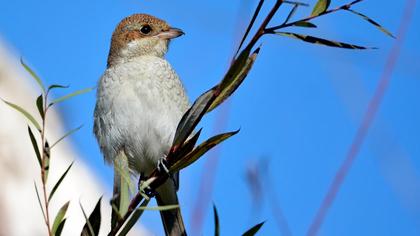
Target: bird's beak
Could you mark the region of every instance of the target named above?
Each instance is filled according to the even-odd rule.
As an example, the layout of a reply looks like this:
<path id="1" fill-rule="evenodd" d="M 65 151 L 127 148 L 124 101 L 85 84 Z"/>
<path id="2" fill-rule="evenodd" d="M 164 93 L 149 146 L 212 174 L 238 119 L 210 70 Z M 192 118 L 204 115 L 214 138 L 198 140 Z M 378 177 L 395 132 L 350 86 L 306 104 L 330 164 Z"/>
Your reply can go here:
<path id="1" fill-rule="evenodd" d="M 170 28 L 169 30 L 161 32 L 162 33 L 157 34 L 158 37 L 162 39 L 171 39 L 176 38 L 185 34 L 181 29 L 175 28 Z"/>

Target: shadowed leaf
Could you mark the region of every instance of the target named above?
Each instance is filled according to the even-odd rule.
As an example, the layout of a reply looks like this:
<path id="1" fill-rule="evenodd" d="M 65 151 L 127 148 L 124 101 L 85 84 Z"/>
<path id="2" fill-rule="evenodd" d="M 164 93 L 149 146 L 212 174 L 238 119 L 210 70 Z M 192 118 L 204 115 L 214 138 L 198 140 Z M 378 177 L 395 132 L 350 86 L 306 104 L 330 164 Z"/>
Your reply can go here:
<path id="1" fill-rule="evenodd" d="M 52 106 L 53 105 L 64 101 L 75 96 L 83 94 L 89 92 L 95 88 L 85 88 L 87 89 L 78 90 L 72 93 L 59 98 L 53 100 L 49 105 L 50 106 Z"/>
<path id="2" fill-rule="evenodd" d="M 266 221 L 262 222 L 254 226 L 248 230 L 243 234 L 241 235 L 244 236 L 253 236 L 258 232 L 265 222 Z"/>
<path id="3" fill-rule="evenodd" d="M 294 23 L 293 26 L 304 27 L 311 28 L 315 28 L 318 27 L 314 24 L 309 22 L 304 21 L 301 21 Z"/>
<path id="4" fill-rule="evenodd" d="M 176 159 L 177 159 L 184 156 L 194 149 L 196 143 L 201 133 L 202 129 L 202 127 L 198 132 L 194 134 L 195 135 L 186 141 L 184 143 L 178 150 L 175 154 L 176 156 L 175 160 Z"/>
<path id="5" fill-rule="evenodd" d="M 395 38 L 392 34 L 378 23 L 372 19 L 367 16 L 363 14 L 358 12 L 351 9 L 345 9 L 348 11 L 357 15 L 361 17 L 368 22 L 373 25 L 378 29 L 387 35 L 393 38 Z"/>
<path id="6" fill-rule="evenodd" d="M 210 102 L 214 100 L 214 90 L 210 89 L 199 97 L 183 116 L 179 123 L 175 134 L 173 143 L 172 148 L 178 149 L 181 144 L 185 141 L 192 132 L 207 110 L 210 104 Z"/>
<path id="7" fill-rule="evenodd" d="M 213 235 L 218 236 L 220 235 L 220 231 L 219 218 L 216 206 L 214 205 L 216 204 L 213 204 L 214 220 L 215 227 L 214 232 L 215 234 Z"/>
<path id="8" fill-rule="evenodd" d="M 36 100 L 36 105 L 39 113 L 42 118 L 44 118 L 44 114 L 43 101 L 43 96 L 42 94 L 38 96 Z"/>
<path id="9" fill-rule="evenodd" d="M 11 107 L 18 111 L 22 114 L 36 127 L 38 131 L 41 131 L 41 128 L 39 124 L 31 114 L 19 106 L 15 104 L 14 104 L 2 99 L 3 103 L 4 102 Z"/>
<path id="10" fill-rule="evenodd" d="M 328 40 L 307 35 L 293 33 L 285 32 L 276 32 L 274 33 L 283 36 L 285 36 L 301 40 L 310 43 L 333 47 L 348 49 L 375 49 L 362 46 L 355 45 L 341 42 Z"/>
<path id="11" fill-rule="evenodd" d="M 54 85 L 50 85 L 47 90 L 48 91 L 53 90 L 51 89 L 62 88 L 69 88 L 69 86 L 67 86 L 56 84 L 52 84 Z"/>
<path id="12" fill-rule="evenodd" d="M 36 183 L 35 182 L 34 180 L 34 186 L 36 193 L 39 205 L 41 209 L 41 210 L 42 213 L 45 221 L 46 217 L 43 206 L 42 205 L 39 193 L 37 187 Z"/>
<path id="13" fill-rule="evenodd" d="M 55 235 L 56 235 L 56 233 L 65 216 L 66 213 L 70 202 L 68 201 L 61 207 L 56 216 L 52 227 L 52 234 Z"/>
<path id="14" fill-rule="evenodd" d="M 54 236 L 60 236 L 61 234 L 66 221 L 66 219 L 65 220 L 64 218 L 58 226 L 56 232 Z"/>
<path id="15" fill-rule="evenodd" d="M 33 148 L 37 158 L 38 162 L 41 168 L 42 164 L 41 157 L 38 145 L 33 133 L 29 125 L 28 127 L 28 131 Z"/>
<path id="16" fill-rule="evenodd" d="M 318 1 L 312 11 L 311 16 L 316 16 L 324 12 L 328 9 L 329 6 L 331 1 L 329 0 L 318 0 Z"/>
<path id="17" fill-rule="evenodd" d="M 238 87 L 239 87 L 246 77 L 248 73 L 251 69 L 257 57 L 259 52 L 259 48 L 257 48 L 247 59 L 242 66 L 240 70 L 235 73 L 232 73 L 233 79 L 225 79 L 217 86 L 212 89 L 219 89 L 219 94 L 212 103 L 209 108 L 207 112 L 210 112 L 222 103 L 235 92 Z"/>
<path id="18" fill-rule="evenodd" d="M 52 189 L 48 199 L 48 201 L 52 201 L 51 200 L 54 194 L 60 185 L 61 183 L 64 179 L 74 163 L 75 162 L 72 162 L 61 176 L 57 182 Z"/>
<path id="19" fill-rule="evenodd" d="M 239 132 L 239 130 L 236 130 L 238 131 L 223 133 L 215 136 L 207 140 L 199 145 L 192 151 L 181 159 L 176 162 L 171 166 L 170 170 L 171 172 L 175 172 L 180 170 L 188 166 L 197 160 L 208 151 L 214 147 L 215 146 Z"/>
<path id="20" fill-rule="evenodd" d="M 144 199 L 141 205 L 133 212 L 131 216 L 118 235 L 119 236 L 125 236 L 135 224 L 143 213 L 144 211 L 142 208 L 146 207 L 148 204 L 150 200 Z"/>
<path id="21" fill-rule="evenodd" d="M 50 149 L 51 149 L 61 141 L 67 137 L 71 135 L 83 127 L 83 125 L 80 125 L 80 126 L 71 130 L 64 135 L 60 138 L 54 143 L 51 145 Z"/>
<path id="22" fill-rule="evenodd" d="M 86 220 L 86 222 L 82 230 L 81 235 L 82 236 L 97 236 L 99 232 L 100 228 L 101 220 L 101 213 L 100 209 L 102 196 L 98 201 L 94 209 L 88 218 L 81 204 L 82 203 L 79 203 Z"/>
<path id="23" fill-rule="evenodd" d="M 20 61 L 22 65 L 28 73 L 32 74 L 31 75 L 36 81 L 42 90 L 43 93 L 45 94 L 46 91 L 42 81 L 38 76 L 28 65 L 24 63 L 23 59 L 21 57 Z"/>

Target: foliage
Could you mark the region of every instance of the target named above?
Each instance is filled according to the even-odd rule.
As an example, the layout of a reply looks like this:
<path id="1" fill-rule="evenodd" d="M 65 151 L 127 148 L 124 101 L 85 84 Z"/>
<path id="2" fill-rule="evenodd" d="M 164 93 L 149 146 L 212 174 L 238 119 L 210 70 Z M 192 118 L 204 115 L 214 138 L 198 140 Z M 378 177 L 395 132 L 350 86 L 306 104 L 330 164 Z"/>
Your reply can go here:
<path id="1" fill-rule="evenodd" d="M 195 133 L 194 132 L 202 118 L 208 113 L 216 108 L 232 95 L 245 79 L 252 67 L 260 51 L 260 47 L 254 47 L 263 35 L 273 35 L 284 36 L 308 43 L 347 49 L 370 49 L 373 47 L 366 47 L 299 33 L 278 31 L 286 28 L 295 29 L 295 27 L 305 28 L 313 30 L 319 27 L 312 21 L 320 17 L 340 11 L 348 12 L 360 17 L 387 35 L 393 37 L 391 33 L 369 17 L 353 9 L 354 5 L 364 0 L 358 0 L 330 9 L 331 0 L 318 0 L 312 10 L 310 15 L 297 20 L 292 20 L 296 14 L 298 9 L 309 5 L 301 2 L 277 0 L 256 30 L 253 36 L 249 37 L 265 0 L 260 0 L 241 40 L 239 46 L 225 75 L 219 83 L 198 97 L 190 108 L 184 114 L 177 127 L 172 145 L 166 158 L 166 165 L 171 173 L 175 173 L 189 166 L 200 158 L 208 151 L 219 144 L 237 134 L 239 130 L 216 135 L 196 146 L 197 141 L 201 133 L 201 129 Z M 53 106 L 75 96 L 91 91 L 92 88 L 78 90 L 65 96 L 50 101 L 48 96 L 53 89 L 64 89 L 68 86 L 58 85 L 52 85 L 46 88 L 41 80 L 32 69 L 21 60 L 23 67 L 28 71 L 38 84 L 42 92 L 36 99 L 35 104 L 38 110 L 41 122 L 22 107 L 2 99 L 5 103 L 22 114 L 38 132 L 34 133 L 29 125 L 28 132 L 41 171 L 42 189 L 42 198 L 35 183 L 35 189 L 47 228 L 49 235 L 59 235 L 62 231 L 66 220 L 65 215 L 70 202 L 66 202 L 60 209 L 51 225 L 48 206 L 53 196 L 71 168 L 72 163 L 53 186 L 52 190 L 48 192 L 46 187 L 48 179 L 49 164 L 51 159 L 51 150 L 61 141 L 81 128 L 80 126 L 70 131 L 50 146 L 45 136 L 45 124 L 48 110 Z M 154 208 L 146 207 L 156 188 L 166 181 L 169 175 L 156 169 L 148 176 L 141 181 L 138 191 L 130 201 L 130 178 L 127 166 L 127 160 L 118 157 L 119 161 L 114 163 L 115 169 L 122 178 L 119 178 L 121 189 L 119 196 L 111 201 L 111 206 L 113 210 L 110 235 L 126 235 L 135 224 L 141 216 L 144 210 L 168 210 L 178 206 L 166 206 Z M 101 198 L 92 213 L 88 216 L 80 204 L 86 219 L 86 223 L 82 230 L 82 235 L 97 235 L 101 226 L 101 214 L 100 210 Z M 279 9 L 283 4 L 292 6 L 283 23 L 270 27 L 268 26 Z M 215 235 L 220 235 L 220 225 L 216 207 L 214 205 L 215 229 Z M 261 222 L 250 229 L 242 235 L 255 235 L 265 222 Z M 37 143 L 36 134 L 41 139 L 41 145 Z M 244 46 L 245 41 L 249 42 Z"/>

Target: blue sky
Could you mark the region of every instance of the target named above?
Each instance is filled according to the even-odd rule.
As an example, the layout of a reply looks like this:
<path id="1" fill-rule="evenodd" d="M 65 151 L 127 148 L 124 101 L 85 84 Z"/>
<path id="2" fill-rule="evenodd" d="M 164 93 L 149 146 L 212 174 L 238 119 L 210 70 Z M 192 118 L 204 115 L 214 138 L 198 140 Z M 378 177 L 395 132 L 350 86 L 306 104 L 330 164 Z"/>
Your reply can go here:
<path id="1" fill-rule="evenodd" d="M 240 133 L 182 173 L 180 197 L 187 228 L 191 229 L 192 212 L 202 177 L 208 173 L 206 161 L 218 158 L 214 189 L 209 202 L 205 205 L 206 215 L 202 235 L 213 235 L 212 200 L 218 206 L 222 235 L 237 235 L 253 224 L 266 220 L 260 235 L 279 235 L 280 229 L 272 210 L 277 208 L 264 199 L 259 212 L 253 211 L 252 198 L 245 177 L 246 168 L 262 159 L 268 160 L 271 185 L 264 188 L 263 195 L 275 193 L 276 201 L 293 235 L 305 235 L 337 170 L 344 159 L 383 71 L 387 57 L 395 41 L 353 15 L 339 13 L 314 21 L 320 28 L 295 31 L 380 48 L 375 50 L 359 51 L 336 49 L 307 44 L 287 38 L 268 36 L 261 40 L 263 47 L 253 69 L 242 86 L 228 103 L 208 116 L 200 125 L 204 127 L 202 138 L 210 136 L 216 131 L 228 131 L 241 128 Z M 173 41 L 167 58 L 181 77 L 192 100 L 219 81 L 226 70 L 239 36 L 257 3 L 256 1 L 143 1 L 137 0 L 103 1 L 51 1 L 15 0 L 3 2 L 0 17 L 0 36 L 35 69 L 47 83 L 69 84 L 72 90 L 95 86 L 105 68 L 111 34 L 117 23 L 124 17 L 134 13 L 148 13 L 164 19 L 172 25 L 184 30 L 187 34 Z M 420 92 L 420 33 L 415 29 L 420 22 L 419 9 L 417 5 L 389 86 L 377 116 L 359 153 L 319 232 L 320 235 L 420 235 L 420 144 Z M 64 102 L 60 107 L 68 129 L 84 123 L 84 128 L 72 137 L 75 147 L 111 191 L 112 177 L 111 168 L 105 166 L 92 132 L 95 92 Z M 406 1 L 382 1 L 366 0 L 354 8 L 378 21 L 392 32 L 397 31 Z M 158 213 L 147 213 L 142 220 L 156 234 L 162 234 Z M 284 6 L 274 21 L 280 23 L 289 8 Z M 309 8 L 301 8 L 296 17 L 311 13 Z M 262 11 L 264 15 L 274 1 L 267 1 Z M 332 1 L 333 7 L 344 1 Z M 56 96 L 66 93 L 57 91 Z"/>

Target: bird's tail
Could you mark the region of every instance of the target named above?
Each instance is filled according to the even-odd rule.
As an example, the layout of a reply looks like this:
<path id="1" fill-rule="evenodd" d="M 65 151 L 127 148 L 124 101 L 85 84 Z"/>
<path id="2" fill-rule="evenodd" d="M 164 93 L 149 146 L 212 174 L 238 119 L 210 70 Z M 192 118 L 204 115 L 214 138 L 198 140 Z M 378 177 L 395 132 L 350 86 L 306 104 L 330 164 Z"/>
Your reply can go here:
<path id="1" fill-rule="evenodd" d="M 160 211 L 161 217 L 165 232 L 166 236 L 187 236 L 181 213 L 179 206 L 178 208 L 170 210 Z M 178 199 L 176 191 L 176 187 L 172 179 L 168 179 L 164 184 L 157 189 L 158 194 L 156 195 L 156 199 L 158 206 L 175 205 L 179 205 Z"/>

